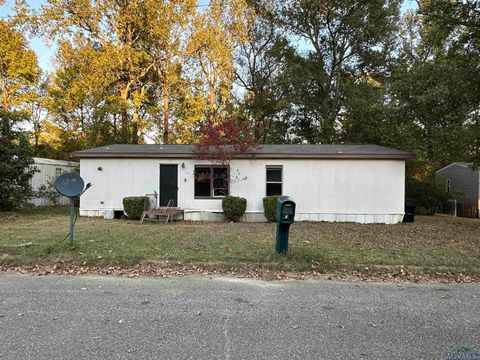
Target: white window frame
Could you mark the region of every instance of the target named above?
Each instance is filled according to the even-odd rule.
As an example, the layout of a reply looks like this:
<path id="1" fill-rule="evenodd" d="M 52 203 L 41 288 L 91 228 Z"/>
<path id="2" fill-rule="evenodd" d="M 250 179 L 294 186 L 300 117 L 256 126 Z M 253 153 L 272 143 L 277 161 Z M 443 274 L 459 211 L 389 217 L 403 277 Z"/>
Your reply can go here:
<path id="1" fill-rule="evenodd" d="M 265 178 L 266 182 L 265 189 L 265 195 L 268 196 L 269 196 L 267 193 L 268 184 L 280 184 L 281 186 L 281 196 L 283 193 L 283 187 L 284 189 L 283 182 L 284 178 L 283 165 L 266 165 Z M 280 170 L 281 172 L 281 180 L 279 181 L 268 181 L 268 170 L 270 170 L 271 169 Z M 278 196 L 276 195 L 271 195 L 274 196 Z"/>

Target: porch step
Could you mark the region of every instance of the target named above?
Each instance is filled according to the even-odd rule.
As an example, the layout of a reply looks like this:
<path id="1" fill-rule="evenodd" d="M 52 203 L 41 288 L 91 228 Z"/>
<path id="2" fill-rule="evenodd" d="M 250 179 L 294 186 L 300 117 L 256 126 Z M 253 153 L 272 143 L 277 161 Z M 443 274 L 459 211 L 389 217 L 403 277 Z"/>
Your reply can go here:
<path id="1" fill-rule="evenodd" d="M 168 220 L 173 220 L 174 217 L 179 215 L 183 215 L 184 212 L 183 209 L 176 207 L 160 207 L 158 208 L 150 209 L 143 212 L 140 222 L 141 223 L 145 220 L 156 221 L 160 221 L 160 217 L 166 217 L 166 222 L 170 221 Z"/>

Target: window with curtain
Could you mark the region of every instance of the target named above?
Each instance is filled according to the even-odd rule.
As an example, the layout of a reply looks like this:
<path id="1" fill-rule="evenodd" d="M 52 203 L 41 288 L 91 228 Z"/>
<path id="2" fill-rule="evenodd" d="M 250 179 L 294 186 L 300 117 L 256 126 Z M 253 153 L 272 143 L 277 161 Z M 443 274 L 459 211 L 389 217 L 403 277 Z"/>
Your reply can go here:
<path id="1" fill-rule="evenodd" d="M 228 167 L 224 166 L 195 166 L 194 183 L 194 196 L 200 198 L 220 198 L 229 194 L 229 180 Z"/>

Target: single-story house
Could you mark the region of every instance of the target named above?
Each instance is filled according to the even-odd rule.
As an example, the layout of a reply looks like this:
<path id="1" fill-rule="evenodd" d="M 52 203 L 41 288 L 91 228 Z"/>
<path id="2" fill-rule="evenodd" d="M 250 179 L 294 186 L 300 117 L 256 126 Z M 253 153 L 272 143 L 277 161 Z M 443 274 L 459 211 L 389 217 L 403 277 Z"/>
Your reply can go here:
<path id="1" fill-rule="evenodd" d="M 473 169 L 473 163 L 463 162 L 455 162 L 438 170 L 435 175 L 436 181 L 444 184 L 445 188 L 447 192 L 457 192 L 461 194 L 460 196 L 456 198 L 456 207 L 455 212 L 459 211 L 460 215 L 471 217 L 479 217 L 480 213 L 480 169 Z"/>
<path id="2" fill-rule="evenodd" d="M 81 197 L 79 215 L 113 217 L 114 212 L 123 210 L 122 199 L 128 196 L 137 196 L 155 192 L 159 193 L 158 206 L 166 206 L 170 200 L 184 211 L 184 220 L 222 220 L 222 197 L 227 194 L 243 197 L 247 199 L 246 221 L 266 221 L 263 212 L 263 197 L 270 195 L 290 195 L 296 202 L 296 221 L 328 221 L 393 224 L 401 222 L 404 214 L 405 186 L 405 160 L 414 156 L 410 153 L 375 145 L 264 145 L 254 151 L 236 154 L 227 165 L 217 165 L 207 160 L 200 159 L 193 145 L 160 145 L 156 144 L 134 145 L 117 144 L 73 152 L 72 157 L 80 159 L 80 173 L 84 180 L 92 183 L 92 188 Z"/>
<path id="3" fill-rule="evenodd" d="M 38 170 L 34 174 L 30 180 L 30 184 L 35 192 L 43 185 L 48 186 L 54 182 L 57 177 L 64 173 L 78 171 L 79 167 L 79 162 L 59 160 L 45 158 L 33 157 L 34 162 L 31 166 Z M 34 197 L 29 200 L 30 203 L 36 206 L 48 206 L 53 205 L 50 200 L 44 198 Z M 68 205 L 70 200 L 66 197 L 60 196 L 58 200 L 58 205 Z"/>

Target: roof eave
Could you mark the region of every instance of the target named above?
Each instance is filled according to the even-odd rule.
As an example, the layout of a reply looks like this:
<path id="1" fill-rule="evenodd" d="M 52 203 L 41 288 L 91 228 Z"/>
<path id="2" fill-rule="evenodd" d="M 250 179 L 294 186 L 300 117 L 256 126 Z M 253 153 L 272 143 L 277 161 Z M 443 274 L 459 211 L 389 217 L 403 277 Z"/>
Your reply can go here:
<path id="1" fill-rule="evenodd" d="M 393 154 L 311 154 L 265 154 L 253 153 L 251 154 L 239 154 L 232 157 L 236 159 L 380 159 L 403 160 L 411 159 L 415 157 L 414 154 L 409 153 Z M 199 155 L 195 154 L 161 153 L 135 153 L 125 152 L 121 153 L 85 152 L 74 152 L 69 156 L 72 158 L 124 158 L 155 158 L 160 159 L 164 158 L 193 159 L 198 159 Z"/>

